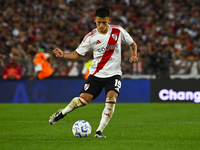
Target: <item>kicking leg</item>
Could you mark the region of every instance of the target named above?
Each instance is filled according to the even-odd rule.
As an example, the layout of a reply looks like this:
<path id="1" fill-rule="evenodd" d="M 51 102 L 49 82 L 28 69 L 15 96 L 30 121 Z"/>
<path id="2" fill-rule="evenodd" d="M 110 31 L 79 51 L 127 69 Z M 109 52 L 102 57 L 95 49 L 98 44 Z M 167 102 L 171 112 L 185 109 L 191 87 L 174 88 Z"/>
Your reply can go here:
<path id="1" fill-rule="evenodd" d="M 70 112 L 79 107 L 84 106 L 90 102 L 92 98 L 92 95 L 88 95 L 84 93 L 79 96 L 81 97 L 77 97 L 73 98 L 71 102 L 63 109 L 61 109 L 59 110 L 50 117 L 49 123 L 52 125 L 59 120 L 63 118 Z M 87 97 L 88 100 L 86 100 Z M 85 96 L 86 98 L 84 98 Z"/>

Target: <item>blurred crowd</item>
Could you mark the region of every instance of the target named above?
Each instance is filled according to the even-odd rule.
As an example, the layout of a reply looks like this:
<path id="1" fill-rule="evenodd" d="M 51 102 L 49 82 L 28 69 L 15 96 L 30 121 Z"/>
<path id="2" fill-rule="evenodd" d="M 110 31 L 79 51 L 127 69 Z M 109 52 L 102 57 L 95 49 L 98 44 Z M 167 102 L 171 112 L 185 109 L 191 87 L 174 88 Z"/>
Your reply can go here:
<path id="1" fill-rule="evenodd" d="M 159 79 L 168 79 L 170 75 L 174 74 L 179 75 L 191 74 L 198 75 L 200 70 L 200 0 L 17 0 L 0 0 L 0 76 L 4 79 L 15 79 L 28 78 L 34 75 L 33 62 L 29 54 L 32 50 L 37 52 L 39 48 L 44 48 L 46 52 L 52 55 L 51 65 L 54 71 L 54 77 L 83 77 L 85 73 L 85 64 L 92 59 L 92 52 L 88 52 L 87 57 L 82 57 L 77 61 L 69 61 L 62 59 L 57 59 L 52 54 L 52 50 L 57 46 L 67 53 L 76 49 L 86 34 L 96 27 L 93 19 L 95 10 L 101 6 L 107 7 L 111 12 L 111 24 L 121 25 L 132 36 L 138 47 L 139 63 L 130 64 L 128 60 L 131 54 L 128 45 L 122 45 L 122 70 L 124 75 L 155 75 Z"/>

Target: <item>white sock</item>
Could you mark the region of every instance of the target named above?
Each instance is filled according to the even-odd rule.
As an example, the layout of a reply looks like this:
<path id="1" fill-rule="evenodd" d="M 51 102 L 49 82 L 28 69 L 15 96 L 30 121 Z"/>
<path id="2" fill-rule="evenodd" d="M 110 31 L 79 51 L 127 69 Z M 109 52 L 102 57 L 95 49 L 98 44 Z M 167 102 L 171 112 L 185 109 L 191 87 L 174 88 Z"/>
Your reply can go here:
<path id="1" fill-rule="evenodd" d="M 105 127 L 106 127 L 113 115 L 115 108 L 116 99 L 112 97 L 111 98 L 107 98 L 106 102 L 105 107 L 102 113 L 102 116 L 99 127 L 98 128 L 96 131 L 101 131 L 102 133 Z"/>
<path id="2" fill-rule="evenodd" d="M 62 114 L 65 115 L 70 112 L 74 110 L 74 109 L 79 107 L 84 106 L 89 103 L 84 99 L 80 97 L 76 97 L 74 98 L 73 98 L 71 102 L 62 110 Z"/>

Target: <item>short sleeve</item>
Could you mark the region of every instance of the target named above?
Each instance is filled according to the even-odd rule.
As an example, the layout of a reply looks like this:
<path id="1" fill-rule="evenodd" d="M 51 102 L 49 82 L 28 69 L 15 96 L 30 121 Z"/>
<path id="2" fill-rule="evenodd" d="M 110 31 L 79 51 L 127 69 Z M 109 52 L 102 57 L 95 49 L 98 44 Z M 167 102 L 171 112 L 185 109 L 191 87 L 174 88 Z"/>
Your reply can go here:
<path id="1" fill-rule="evenodd" d="M 133 43 L 133 39 L 132 38 L 126 30 L 121 27 L 121 31 L 122 37 L 121 35 L 122 39 L 122 43 L 123 42 L 127 44 L 130 45 Z"/>
<path id="2" fill-rule="evenodd" d="M 80 55 L 84 56 L 86 53 L 87 52 L 93 48 L 91 48 L 90 39 L 90 33 L 86 35 L 83 40 L 79 46 L 76 50 Z"/>

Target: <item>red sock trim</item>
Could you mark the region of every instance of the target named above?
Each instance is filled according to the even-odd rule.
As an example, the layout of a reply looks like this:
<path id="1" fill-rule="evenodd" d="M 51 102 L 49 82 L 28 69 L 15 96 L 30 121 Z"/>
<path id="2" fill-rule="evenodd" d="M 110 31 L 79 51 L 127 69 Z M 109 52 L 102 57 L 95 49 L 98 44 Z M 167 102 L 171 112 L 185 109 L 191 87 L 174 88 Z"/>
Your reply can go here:
<path id="1" fill-rule="evenodd" d="M 110 102 L 105 102 L 108 103 L 117 104 L 115 103 L 117 102 L 108 101 Z"/>
<path id="2" fill-rule="evenodd" d="M 78 97 L 80 97 L 79 100 L 82 104 L 87 105 L 81 101 L 80 98 L 81 98 L 87 102 L 85 103 L 89 103 L 87 100 L 80 96 Z"/>
<path id="3" fill-rule="evenodd" d="M 87 105 L 80 100 L 80 99 L 79 100 L 83 105 Z"/>

